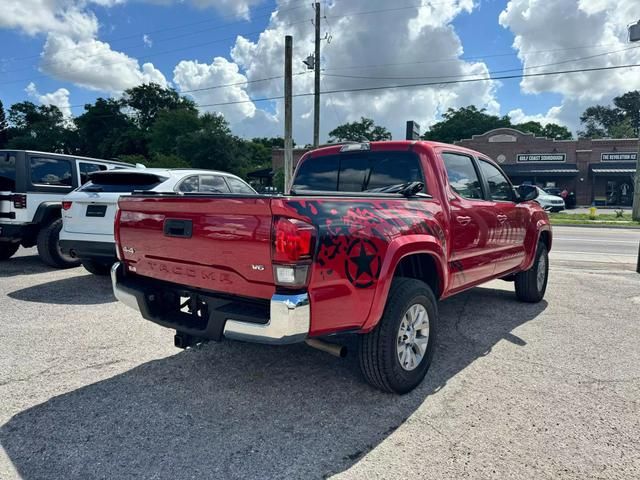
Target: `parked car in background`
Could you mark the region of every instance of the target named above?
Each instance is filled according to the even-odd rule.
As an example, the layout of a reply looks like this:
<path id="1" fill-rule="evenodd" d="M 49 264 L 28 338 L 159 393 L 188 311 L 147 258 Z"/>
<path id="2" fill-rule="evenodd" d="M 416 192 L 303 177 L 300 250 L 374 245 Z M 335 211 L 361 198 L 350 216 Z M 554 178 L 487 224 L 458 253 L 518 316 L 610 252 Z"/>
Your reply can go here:
<path id="1" fill-rule="evenodd" d="M 60 248 L 64 255 L 80 261 L 87 271 L 99 275 L 106 275 L 116 259 L 116 253 L 113 226 L 118 200 L 123 195 L 127 195 L 134 191 L 178 194 L 187 192 L 191 193 L 224 194 L 232 193 L 255 194 L 255 190 L 237 176 L 228 173 L 208 170 L 178 169 L 150 169 L 139 169 L 113 170 L 91 174 L 89 183 L 64 197 L 62 204 L 63 229 L 60 234 Z"/>
<path id="2" fill-rule="evenodd" d="M 58 240 L 62 224 L 61 216 L 62 198 L 68 193 L 88 181 L 88 175 L 93 172 L 104 171 L 120 168 L 129 168 L 134 165 L 121 162 L 100 159 L 25 150 L 0 150 L 0 260 L 6 260 L 15 254 L 20 246 L 29 247 L 36 245 L 41 259 L 51 267 L 66 268 L 79 265 L 79 261 L 65 254 L 60 250 Z"/>
<path id="3" fill-rule="evenodd" d="M 565 200 L 560 196 L 553 195 L 541 188 L 536 186 L 535 188 L 538 190 L 538 197 L 534 200 L 543 208 L 548 211 L 553 212 L 558 212 L 566 209 Z"/>
<path id="4" fill-rule="evenodd" d="M 306 152 L 298 165 L 289 196 L 137 193 L 120 199 L 115 224 L 119 260 L 111 270 L 115 296 L 148 320 L 176 330 L 175 345 L 184 348 L 206 340 L 232 339 L 277 344 L 307 341 L 308 345 L 338 354 L 344 350 L 326 340 L 337 334 L 357 334 L 362 375 L 374 386 L 388 392 L 407 393 L 423 380 L 433 357 L 438 329 L 438 301 L 495 278 L 514 282 L 517 299 L 526 302 L 540 302 L 546 290 L 552 235 L 547 213 L 534 201 L 539 191 L 525 184 L 516 191 L 499 166 L 483 154 L 457 146 L 430 142 L 398 141 L 335 145 Z"/>

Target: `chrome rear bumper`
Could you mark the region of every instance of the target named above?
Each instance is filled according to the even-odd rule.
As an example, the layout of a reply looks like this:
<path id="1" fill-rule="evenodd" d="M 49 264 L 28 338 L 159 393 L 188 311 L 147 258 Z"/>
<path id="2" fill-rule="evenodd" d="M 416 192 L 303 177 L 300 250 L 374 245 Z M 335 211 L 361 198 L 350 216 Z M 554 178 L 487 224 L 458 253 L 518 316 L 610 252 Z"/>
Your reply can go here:
<path id="1" fill-rule="evenodd" d="M 252 323 L 238 320 L 231 314 L 222 318 L 218 314 L 215 319 L 210 321 L 224 321 L 223 334 L 227 338 L 258 343 L 277 344 L 285 344 L 301 342 L 307 338 L 310 327 L 310 307 L 308 293 L 288 295 L 274 294 L 270 300 L 269 309 L 269 318 L 263 323 Z M 207 332 L 219 330 L 213 327 L 200 330 L 189 330 L 165 317 L 160 318 L 152 314 L 148 304 L 149 288 L 144 289 L 131 282 L 124 283 L 125 276 L 124 265 L 120 262 L 116 262 L 111 269 L 111 278 L 114 295 L 121 302 L 128 306 L 141 312 L 143 316 L 147 319 L 164 326 L 206 338 L 219 339 Z"/>

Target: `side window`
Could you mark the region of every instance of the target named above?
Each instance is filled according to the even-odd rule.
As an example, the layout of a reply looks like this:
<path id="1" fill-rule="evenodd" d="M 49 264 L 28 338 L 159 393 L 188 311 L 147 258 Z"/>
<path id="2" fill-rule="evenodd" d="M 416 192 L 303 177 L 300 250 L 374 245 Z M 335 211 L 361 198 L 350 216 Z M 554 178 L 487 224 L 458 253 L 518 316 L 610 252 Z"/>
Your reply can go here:
<path id="1" fill-rule="evenodd" d="M 31 180 L 32 184 L 43 185 L 71 187 L 73 185 L 72 172 L 72 165 L 70 161 L 62 159 L 39 157 L 30 157 Z"/>
<path id="2" fill-rule="evenodd" d="M 442 155 L 451 188 L 459 195 L 464 198 L 471 199 L 483 199 L 481 184 L 478 175 L 474 166 L 472 158 L 461 154 L 449 153 L 443 153 Z"/>
<path id="3" fill-rule="evenodd" d="M 489 190 L 490 198 L 495 201 L 513 201 L 514 199 L 513 187 L 501 171 L 496 167 L 486 161 L 480 160 L 480 168 L 489 186 Z"/>
<path id="4" fill-rule="evenodd" d="M 98 171 L 102 171 L 107 170 L 107 166 L 102 164 L 96 164 L 92 163 L 80 162 L 79 164 L 80 180 L 81 185 L 82 185 L 89 181 L 89 174 Z"/>
<path id="5" fill-rule="evenodd" d="M 7 191 L 15 191 L 16 187 L 16 158 L 14 155 L 5 153 L 0 153 L 0 191 L 4 190 Z"/>
<path id="6" fill-rule="evenodd" d="M 249 194 L 255 194 L 254 190 L 244 182 L 236 178 L 232 177 L 225 177 L 226 181 L 230 188 L 232 193 Z"/>
<path id="7" fill-rule="evenodd" d="M 229 188 L 224 180 L 221 176 L 213 175 L 199 175 L 199 187 L 198 191 L 202 193 L 230 193 Z"/>
<path id="8" fill-rule="evenodd" d="M 178 191 L 183 192 L 198 192 L 199 183 L 197 174 L 192 176 L 188 177 L 181 182 L 178 188 Z"/>

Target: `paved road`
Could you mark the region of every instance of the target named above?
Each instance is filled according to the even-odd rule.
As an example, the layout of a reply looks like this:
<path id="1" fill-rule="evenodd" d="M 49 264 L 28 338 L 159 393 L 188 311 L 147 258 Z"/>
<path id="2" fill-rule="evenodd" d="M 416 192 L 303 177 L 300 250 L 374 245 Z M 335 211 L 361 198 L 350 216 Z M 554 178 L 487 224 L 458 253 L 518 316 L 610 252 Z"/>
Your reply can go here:
<path id="1" fill-rule="evenodd" d="M 42 265 L 29 249 L 0 267 L 0 479 L 58 479 L 139 478 L 143 479 L 324 478 L 354 479 L 455 478 L 596 478 L 619 479 L 640 478 L 640 406 L 639 347 L 640 275 L 626 271 L 568 267 L 553 263 L 546 300 L 536 305 L 515 302 L 512 283 L 498 281 L 442 302 L 438 349 L 430 373 L 420 388 L 402 397 L 380 393 L 364 384 L 353 355 L 341 360 L 303 346 L 271 347 L 230 341 L 181 352 L 172 346 L 172 332 L 140 319 L 139 314 L 114 301 L 108 279 L 91 276 L 80 268 L 57 272 Z"/>
<path id="2" fill-rule="evenodd" d="M 614 264 L 618 267 L 630 269 L 635 268 L 640 242 L 640 229 L 634 229 L 575 227 L 553 226 L 554 240 L 552 251 L 552 259 L 559 260 L 564 264 L 573 262 L 580 263 L 590 263 L 601 264 L 605 263 Z"/>

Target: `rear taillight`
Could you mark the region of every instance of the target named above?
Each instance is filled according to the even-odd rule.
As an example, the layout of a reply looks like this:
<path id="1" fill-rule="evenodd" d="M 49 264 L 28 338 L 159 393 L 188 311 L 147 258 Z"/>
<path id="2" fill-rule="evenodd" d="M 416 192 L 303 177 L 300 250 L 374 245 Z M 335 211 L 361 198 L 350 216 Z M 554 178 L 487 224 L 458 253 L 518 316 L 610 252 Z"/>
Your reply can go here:
<path id="1" fill-rule="evenodd" d="M 70 201 L 63 201 L 62 204 L 62 209 L 65 210 L 69 210 L 72 206 L 72 202 Z"/>
<path id="2" fill-rule="evenodd" d="M 11 196 L 11 198 L 13 202 L 14 208 L 19 209 L 23 209 L 27 208 L 27 195 L 23 194 L 15 194 Z"/>
<path id="3" fill-rule="evenodd" d="M 274 221 L 272 255 L 273 262 L 274 280 L 277 285 L 292 288 L 299 288 L 307 285 L 310 264 L 315 246 L 316 231 L 314 225 L 295 219 L 280 217 L 276 217 Z"/>
<path id="4" fill-rule="evenodd" d="M 299 220 L 281 217 L 276 217 L 274 224 L 274 231 L 273 260 L 276 262 L 296 262 L 302 260 L 311 258 L 314 244 L 315 232 L 314 226 L 305 222 Z"/>

